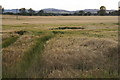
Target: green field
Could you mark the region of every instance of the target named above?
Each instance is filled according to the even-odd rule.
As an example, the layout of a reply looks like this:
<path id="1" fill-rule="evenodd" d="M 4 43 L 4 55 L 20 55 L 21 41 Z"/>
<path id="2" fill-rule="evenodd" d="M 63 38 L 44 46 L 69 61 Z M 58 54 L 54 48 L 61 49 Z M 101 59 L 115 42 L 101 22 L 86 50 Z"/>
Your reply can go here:
<path id="1" fill-rule="evenodd" d="M 116 16 L 18 16 L 18 19 L 16 19 L 16 16 L 8 15 L 3 15 L 2 43 L 1 43 L 3 47 L 3 78 L 113 78 L 120 77 L 119 75 L 118 77 L 118 24 L 118 17 Z"/>

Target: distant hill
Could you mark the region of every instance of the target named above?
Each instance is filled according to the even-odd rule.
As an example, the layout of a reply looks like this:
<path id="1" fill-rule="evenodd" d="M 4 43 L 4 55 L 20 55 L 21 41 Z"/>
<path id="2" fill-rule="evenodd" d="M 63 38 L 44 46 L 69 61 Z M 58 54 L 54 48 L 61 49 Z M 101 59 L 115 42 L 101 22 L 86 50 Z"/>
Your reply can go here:
<path id="1" fill-rule="evenodd" d="M 96 13 L 100 10 L 98 9 L 86 9 L 82 10 L 70 11 L 59 9 L 51 8 L 47 8 L 45 9 L 41 9 L 46 13 L 50 13 L 63 14 L 72 14 L 76 12 L 82 11 L 87 12 Z M 19 10 L 17 9 L 6 9 L 5 8 L 4 13 L 8 12 L 17 13 L 15 12 L 19 13 Z M 116 10 L 106 10 L 107 14 L 108 13 Z M 38 12 L 37 10 L 36 12 Z M 28 10 L 27 9 L 27 11 L 28 11 Z"/>
<path id="2" fill-rule="evenodd" d="M 70 11 L 59 9 L 49 8 L 45 8 L 47 9 L 41 9 L 45 12 L 47 13 L 51 13 L 64 14 L 70 14 L 74 12 Z"/>
<path id="3" fill-rule="evenodd" d="M 100 10 L 98 9 L 86 9 L 82 10 L 78 10 L 75 12 L 81 11 L 93 13 L 96 13 Z M 116 10 L 106 10 L 107 13 L 115 11 Z"/>
<path id="4" fill-rule="evenodd" d="M 72 14 L 76 12 L 82 11 L 87 12 L 96 13 L 100 10 L 98 9 L 86 9 L 82 10 L 70 11 L 59 9 L 49 8 L 45 8 L 47 9 L 42 9 L 44 12 L 49 13 L 53 13 L 66 14 Z M 106 10 L 107 14 L 108 13 L 116 10 Z"/>
<path id="5" fill-rule="evenodd" d="M 100 9 L 86 9 L 82 11 L 86 12 L 97 13 L 99 10 Z"/>
<path id="6" fill-rule="evenodd" d="M 5 9 L 4 12 L 5 13 L 9 12 L 14 13 L 19 13 L 19 10 L 17 9 Z"/>

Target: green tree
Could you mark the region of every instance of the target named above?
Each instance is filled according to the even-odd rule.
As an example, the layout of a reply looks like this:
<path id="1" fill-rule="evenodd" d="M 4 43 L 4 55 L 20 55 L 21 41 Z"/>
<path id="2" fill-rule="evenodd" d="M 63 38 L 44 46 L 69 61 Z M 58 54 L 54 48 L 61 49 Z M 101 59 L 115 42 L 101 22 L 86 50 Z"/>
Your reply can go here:
<path id="1" fill-rule="evenodd" d="M 105 6 L 101 6 L 100 9 L 101 10 L 106 10 L 106 7 Z"/>
<path id="2" fill-rule="evenodd" d="M 87 12 L 86 15 L 89 16 L 91 15 L 91 12 Z"/>
<path id="3" fill-rule="evenodd" d="M 104 16 L 106 13 L 106 7 L 105 6 L 101 6 L 99 11 L 98 12 L 99 15 Z"/>
<path id="4" fill-rule="evenodd" d="M 32 16 L 35 12 L 31 7 L 28 11 L 29 15 Z"/>
<path id="5" fill-rule="evenodd" d="M 4 7 L 3 9 L 1 5 L 0 8 L 0 14 L 3 14 L 4 10 Z"/>
<path id="6" fill-rule="evenodd" d="M 38 13 L 39 16 L 43 16 L 45 14 L 43 10 L 40 10 Z"/>
<path id="7" fill-rule="evenodd" d="M 2 6 L 0 6 L 0 14 L 2 14 Z"/>
<path id="8" fill-rule="evenodd" d="M 118 10 L 118 14 L 120 17 L 120 6 Z"/>
<path id="9" fill-rule="evenodd" d="M 83 11 L 79 11 L 79 13 L 78 14 L 82 16 L 84 16 L 85 12 Z"/>
<path id="10" fill-rule="evenodd" d="M 2 8 L 2 15 L 4 12 L 4 8 Z"/>
<path id="11" fill-rule="evenodd" d="M 22 9 L 19 9 L 20 14 L 23 15 L 27 15 L 26 9 L 24 8 L 20 8 Z"/>

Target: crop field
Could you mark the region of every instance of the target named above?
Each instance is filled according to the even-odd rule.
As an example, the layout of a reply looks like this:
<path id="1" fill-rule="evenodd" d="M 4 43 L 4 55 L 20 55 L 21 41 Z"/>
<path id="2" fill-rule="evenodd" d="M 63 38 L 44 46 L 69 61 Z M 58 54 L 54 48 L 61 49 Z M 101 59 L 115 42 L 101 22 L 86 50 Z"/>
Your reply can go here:
<path id="1" fill-rule="evenodd" d="M 2 36 L 2 62 L 3 78 L 116 78 L 120 77 L 118 74 L 118 24 L 118 17 L 116 16 L 18 16 L 17 20 L 16 16 L 10 15 L 3 15 L 2 24 L 3 22 L 1 34 Z"/>

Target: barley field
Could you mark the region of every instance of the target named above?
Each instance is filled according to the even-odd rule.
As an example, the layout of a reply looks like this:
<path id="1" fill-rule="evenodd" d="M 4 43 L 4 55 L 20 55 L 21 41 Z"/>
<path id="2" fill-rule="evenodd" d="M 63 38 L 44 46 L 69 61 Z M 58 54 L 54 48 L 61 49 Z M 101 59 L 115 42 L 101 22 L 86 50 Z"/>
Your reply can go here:
<path id="1" fill-rule="evenodd" d="M 16 18 L 18 16 L 13 15 L 3 15 L 2 24 L 3 22 L 1 34 L 2 36 L 2 62 L 3 78 L 116 78 L 120 77 L 118 74 L 118 40 L 118 17 L 116 16 L 19 16 Z"/>

